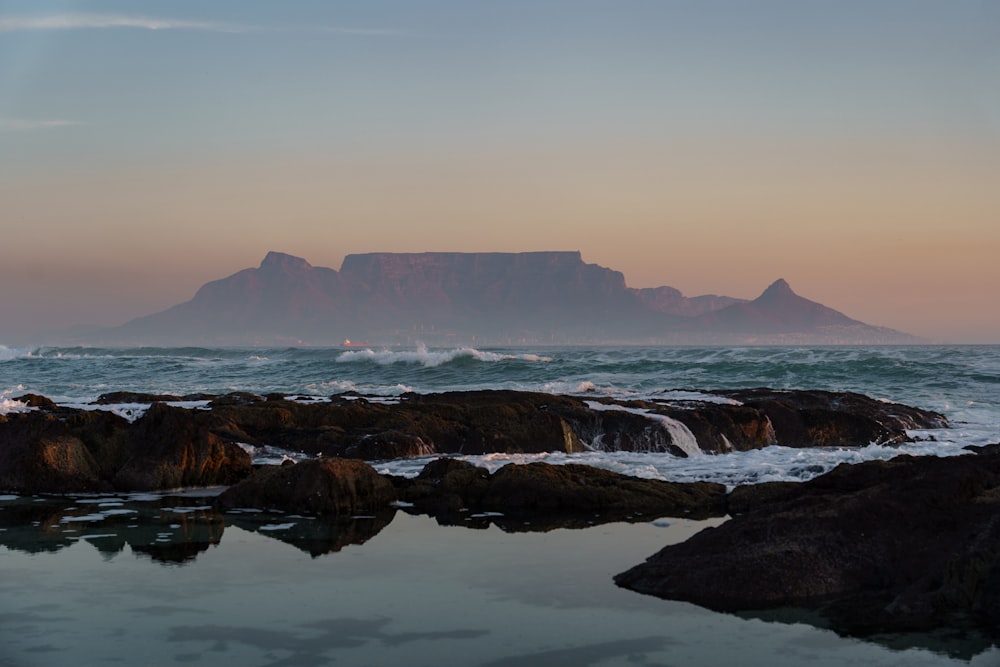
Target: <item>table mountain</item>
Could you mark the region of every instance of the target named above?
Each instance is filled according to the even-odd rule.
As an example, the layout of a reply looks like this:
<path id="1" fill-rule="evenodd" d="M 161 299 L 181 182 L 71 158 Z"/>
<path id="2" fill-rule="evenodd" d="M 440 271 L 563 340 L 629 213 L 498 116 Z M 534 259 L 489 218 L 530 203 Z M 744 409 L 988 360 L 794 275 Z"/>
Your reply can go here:
<path id="1" fill-rule="evenodd" d="M 411 344 L 419 341 L 432 344 L 602 343 L 682 343 L 743 341 L 804 342 L 906 342 L 907 335 L 864 324 L 798 295 L 781 279 L 752 301 L 712 295 L 688 298 L 672 287 L 638 289 L 627 287 L 623 273 L 584 261 L 578 251 L 514 253 L 373 253 L 348 255 L 339 270 L 312 266 L 305 259 L 270 251 L 258 266 L 203 285 L 191 300 L 99 333 L 88 341 L 115 344 L 339 344 L 346 339 L 377 344 Z"/>

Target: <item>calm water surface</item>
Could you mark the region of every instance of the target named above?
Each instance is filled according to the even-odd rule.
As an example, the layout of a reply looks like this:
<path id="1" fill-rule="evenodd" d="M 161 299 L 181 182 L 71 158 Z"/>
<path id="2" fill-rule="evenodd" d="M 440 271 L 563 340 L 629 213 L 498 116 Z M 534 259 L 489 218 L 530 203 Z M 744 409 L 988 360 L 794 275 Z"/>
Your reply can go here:
<path id="1" fill-rule="evenodd" d="M 22 667 L 85 665 L 219 665 L 309 667 L 324 665 L 783 665 L 1000 665 L 1000 650 L 967 638 L 916 638 L 925 648 L 911 648 L 913 638 L 895 637 L 878 642 L 847 639 L 802 623 L 743 619 L 615 588 L 611 577 L 665 546 L 721 521 L 657 520 L 535 532 L 504 532 L 483 517 L 467 521 L 481 527 L 439 526 L 433 519 L 402 512 L 335 525 L 309 518 L 247 511 L 221 515 L 208 510 L 204 491 L 180 497 L 134 496 L 63 498 L 13 498 L 0 499 L 0 665 Z"/>

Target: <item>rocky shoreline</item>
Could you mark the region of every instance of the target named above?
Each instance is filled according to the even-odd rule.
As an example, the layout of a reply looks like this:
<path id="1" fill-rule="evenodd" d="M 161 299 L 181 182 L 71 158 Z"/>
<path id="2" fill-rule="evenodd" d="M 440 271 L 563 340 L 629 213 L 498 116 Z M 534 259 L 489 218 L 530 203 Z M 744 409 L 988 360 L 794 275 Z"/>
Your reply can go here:
<path id="1" fill-rule="evenodd" d="M 898 456 L 892 460 L 843 465 L 806 483 L 769 483 L 728 489 L 713 483 L 675 483 L 631 477 L 582 465 L 512 464 L 492 472 L 446 455 L 492 452 L 576 452 L 593 446 L 687 456 L 693 444 L 707 454 L 769 446 L 860 446 L 905 442 L 908 430 L 946 427 L 948 422 L 939 414 L 846 393 L 757 389 L 709 393 L 718 400 L 697 400 L 680 406 L 664 402 L 596 400 L 525 392 L 487 391 L 405 396 L 391 404 L 343 394 L 324 401 L 241 394 L 189 397 L 119 394 L 102 397 L 104 404 L 150 404 L 134 422 L 109 411 L 63 408 L 38 395 L 19 398 L 33 410 L 0 416 L 0 490 L 23 495 L 149 491 L 196 486 L 227 486 L 210 504 L 227 518 L 248 507 L 316 516 L 335 528 L 305 539 L 314 555 L 369 538 L 389 522 L 396 508 L 435 516 L 439 522 L 467 525 L 471 516 L 503 517 L 509 528 L 538 530 L 616 520 L 648 520 L 663 516 L 699 518 L 731 516 L 725 523 L 665 549 L 614 579 L 619 585 L 642 593 L 691 602 L 718 611 L 758 614 L 777 609 L 815 610 L 829 627 L 846 634 L 916 631 L 945 627 L 973 628 L 997 637 L 1000 614 L 1000 445 L 952 458 Z M 440 455 L 412 479 L 382 475 L 362 460 Z M 246 448 L 266 445 L 317 455 L 295 465 L 254 466 Z M 357 515 L 378 519 L 358 530 Z M 198 407 L 176 407 L 174 401 L 200 401 Z"/>
<path id="2" fill-rule="evenodd" d="M 861 447 L 874 443 L 890 445 L 908 441 L 907 430 L 943 428 L 948 422 L 939 414 L 847 392 L 752 390 L 701 392 L 695 401 L 621 401 L 513 391 L 475 391 L 403 396 L 391 403 L 352 394 L 335 395 L 326 400 L 244 394 L 178 396 L 119 393 L 103 395 L 88 409 L 63 407 L 42 396 L 27 394 L 16 399 L 32 409 L 0 416 L 0 489 L 24 494 L 156 490 L 190 486 L 231 485 L 249 476 L 253 465 L 247 449 L 267 446 L 311 456 L 372 460 L 452 454 L 579 452 L 592 448 L 607 451 L 655 451 L 679 456 L 752 450 L 774 445 L 793 447 Z M 132 421 L 97 406 L 132 405 L 142 415 Z M 179 407 L 170 403 L 195 403 L 198 407 Z"/>
<path id="3" fill-rule="evenodd" d="M 795 608 L 817 612 L 825 624 L 843 634 L 867 635 L 884 632 L 918 632 L 944 627 L 976 627 L 1000 639 L 1000 446 L 991 446 L 975 455 L 944 458 L 899 456 L 891 460 L 845 465 L 805 483 L 773 483 L 736 488 L 728 497 L 729 522 L 695 535 L 684 543 L 668 546 L 639 565 L 615 577 L 616 584 L 638 592 L 693 603 L 716 611 L 767 616 L 767 610 Z"/>

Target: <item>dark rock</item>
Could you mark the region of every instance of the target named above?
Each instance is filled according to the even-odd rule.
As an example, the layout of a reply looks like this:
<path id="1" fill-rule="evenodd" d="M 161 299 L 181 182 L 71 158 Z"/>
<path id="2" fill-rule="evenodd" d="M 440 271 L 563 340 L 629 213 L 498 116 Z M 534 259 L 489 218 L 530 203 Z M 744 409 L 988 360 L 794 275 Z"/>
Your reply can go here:
<path id="1" fill-rule="evenodd" d="M 117 391 L 100 395 L 93 403 L 97 405 L 107 405 L 136 403 L 141 404 L 150 404 L 156 402 L 177 402 L 183 400 L 181 397 L 170 394 L 156 394 L 126 391 Z"/>
<path id="2" fill-rule="evenodd" d="M 222 406 L 245 405 L 256 403 L 265 400 L 260 396 L 247 392 L 233 392 L 220 396 L 214 397 L 210 402 L 210 407 Z"/>
<path id="3" fill-rule="evenodd" d="M 482 502 L 483 509 L 490 511 L 517 512 L 610 513 L 644 514 L 652 517 L 665 515 L 698 517 L 719 516 L 725 511 L 725 489 L 724 485 L 705 482 L 689 483 L 676 483 L 632 477 L 589 466 L 573 464 L 557 465 L 537 462 L 523 465 L 509 464 L 494 473 Z"/>
<path id="4" fill-rule="evenodd" d="M 722 516 L 725 512 L 725 487 L 719 483 L 676 483 L 632 477 L 585 465 L 572 464 L 556 465 L 539 462 L 527 464 L 508 464 L 491 475 L 486 469 L 457 459 L 441 458 L 427 464 L 415 479 L 393 478 L 401 500 L 411 504 L 416 511 L 434 514 L 442 523 L 464 525 L 470 527 L 485 527 L 491 523 L 515 527 L 529 519 L 534 531 L 541 525 L 581 527 L 611 520 L 621 520 L 640 515 L 649 518 L 667 515 L 693 517 Z M 477 513 L 497 513 L 516 517 L 506 522 L 485 516 L 477 525 L 469 522 L 469 514 L 457 516 L 459 510 Z"/>
<path id="5" fill-rule="evenodd" d="M 113 477 L 115 488 L 126 490 L 155 490 L 194 486 L 211 486 L 232 484 L 246 477 L 251 472 L 252 464 L 250 455 L 237 445 L 222 438 L 208 427 L 209 413 L 172 407 L 162 403 L 154 403 L 144 415 L 131 426 L 125 446 L 124 461 Z"/>
<path id="6" fill-rule="evenodd" d="M 744 612 L 785 607 L 816 609 L 835 631 L 852 634 L 917 630 L 971 624 L 995 633 L 1000 599 L 1000 455 L 983 455 L 943 458 L 902 456 L 889 460 L 842 466 L 800 486 L 772 485 L 739 493 L 730 506 L 743 512 L 721 526 L 703 531 L 681 544 L 670 546 L 614 579 L 620 586 L 660 597 L 687 601 L 719 611 Z"/>
<path id="7" fill-rule="evenodd" d="M 439 458 L 427 464 L 415 479 L 399 479 L 395 480 L 400 500 L 412 503 L 417 510 L 434 514 L 444 514 L 466 508 L 479 508 L 489 486 L 490 474 L 486 468 L 478 467 L 462 460 L 450 458 Z"/>
<path id="8" fill-rule="evenodd" d="M 727 497 L 727 503 L 728 513 L 735 516 L 747 513 L 768 505 L 777 501 L 786 499 L 795 495 L 800 492 L 801 482 L 765 482 L 739 486 L 732 490 Z"/>
<path id="9" fill-rule="evenodd" d="M 564 400 L 585 411 L 584 406 L 577 400 L 530 392 L 478 391 L 413 396 L 397 405 L 389 405 L 356 399 L 309 403 L 275 400 L 228 404 L 212 403 L 212 411 L 218 420 L 216 431 L 228 438 L 252 444 L 269 444 L 304 453 L 376 460 L 395 457 L 453 453 L 476 454 L 498 452 L 512 453 L 558 451 L 582 451 L 584 447 L 567 422 L 558 415 L 541 409 L 540 405 Z"/>
<path id="10" fill-rule="evenodd" d="M 0 489 L 25 494 L 52 492 L 57 493 L 108 491 L 110 485 L 101 477 L 101 466 L 83 440 L 66 420 L 43 412 L 28 412 L 0 416 Z M 106 419 L 101 415 L 92 415 L 93 420 Z"/>
<path id="11" fill-rule="evenodd" d="M 500 452 L 509 453 L 575 452 L 586 450 L 581 441 L 563 417 L 548 408 L 557 403 L 566 402 L 583 409 L 582 403 L 576 399 L 532 392 L 502 391 L 485 390 L 479 391 L 447 392 L 414 397 L 397 407 L 401 413 L 410 413 L 415 432 L 426 434 L 426 440 L 433 443 L 438 453 L 477 454 Z"/>
<path id="12" fill-rule="evenodd" d="M 761 411 L 773 426 L 777 444 L 790 447 L 852 447 L 873 444 L 897 444 L 909 441 L 906 430 L 945 428 L 948 420 L 941 414 L 900 404 L 881 401 L 859 394 L 847 392 L 760 389 L 714 392 Z"/>
<path id="13" fill-rule="evenodd" d="M 985 446 L 967 445 L 964 449 L 977 454 L 997 455 L 1000 454 L 1000 443 L 993 443 L 995 444 L 983 445 Z"/>
<path id="14" fill-rule="evenodd" d="M 236 392 L 215 398 L 206 409 L 185 409 L 156 402 L 132 425 L 109 413 L 58 407 L 42 397 L 31 398 L 39 407 L 27 416 L 10 415 L 10 424 L 50 419 L 62 423 L 63 435 L 80 440 L 91 458 L 86 464 L 97 471 L 81 473 L 126 490 L 173 488 L 177 486 L 231 484 L 249 473 L 249 458 L 235 443 L 276 447 L 307 454 L 371 460 L 443 454 L 578 452 L 588 449 L 667 452 L 678 456 L 752 449 L 778 444 L 790 446 L 863 446 L 873 442 L 890 443 L 905 441 L 907 429 L 946 426 L 941 415 L 853 394 L 759 389 L 719 392 L 743 403 L 725 404 L 707 401 L 616 401 L 603 397 L 596 406 L 575 397 L 516 391 L 472 391 L 406 396 L 397 404 L 370 402 L 358 398 L 305 402 Z M 63 484 L 46 490 L 62 493 L 90 483 Z M 13 430 L 6 438 L 24 438 L 28 432 L 0 424 L 0 430 Z"/>
<path id="15" fill-rule="evenodd" d="M 36 408 L 42 408 L 50 411 L 52 410 L 56 410 L 58 406 L 50 399 L 46 397 L 31 393 L 29 393 L 12 399 L 24 404 L 29 407 Z"/>
<path id="16" fill-rule="evenodd" d="M 367 460 L 380 460 L 398 458 L 408 458 L 435 454 L 435 448 L 424 441 L 420 436 L 396 431 L 386 431 L 381 433 L 365 436 L 345 449 L 343 455 L 348 458 L 353 458 Z"/>
<path id="17" fill-rule="evenodd" d="M 384 509 L 397 498 L 392 482 L 377 473 L 372 467 L 361 461 L 345 459 L 320 458 L 301 462 L 295 465 L 257 469 L 246 479 L 224 491 L 215 501 L 215 506 L 222 509 L 251 508 L 276 510 L 314 515 L 348 516 L 356 513 Z"/>

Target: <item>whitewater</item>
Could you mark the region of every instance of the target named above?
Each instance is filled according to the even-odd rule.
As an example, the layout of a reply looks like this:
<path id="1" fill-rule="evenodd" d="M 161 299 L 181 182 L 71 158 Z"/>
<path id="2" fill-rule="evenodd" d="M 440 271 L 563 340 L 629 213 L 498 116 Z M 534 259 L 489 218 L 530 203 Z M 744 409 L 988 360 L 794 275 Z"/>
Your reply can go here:
<path id="1" fill-rule="evenodd" d="M 858 392 L 885 401 L 902 403 L 943 413 L 952 424 L 949 429 L 910 433 L 915 442 L 902 445 L 828 449 L 771 447 L 761 450 L 702 456 L 693 435 L 679 422 L 648 414 L 689 454 L 685 459 L 661 452 L 602 452 L 600 438 L 589 444 L 591 451 L 574 454 L 511 455 L 496 454 L 463 458 L 493 470 L 511 462 L 585 463 L 627 474 L 674 481 L 715 481 L 731 486 L 768 481 L 807 480 L 838 465 L 907 454 L 937 456 L 965 455 L 965 446 L 1000 443 L 1000 346 L 754 347 L 537 347 L 479 349 L 473 346 L 390 348 L 204 348 L 0 347 L 0 414 L 27 409 L 16 397 L 29 393 L 44 395 L 65 406 L 113 410 L 132 420 L 141 415 L 147 405 L 92 405 L 101 394 L 120 391 L 178 395 L 238 392 L 279 393 L 312 401 L 350 392 L 391 403 L 409 392 L 428 393 L 496 388 L 580 396 L 594 409 L 606 409 L 596 398 L 644 399 L 683 406 L 688 401 L 726 400 L 704 394 L 706 390 L 762 387 Z M 375 463 L 381 472 L 414 476 L 429 459 L 416 458 Z M 260 462 L 275 462 L 296 454 L 269 448 L 256 453 Z M 197 409 L 203 404 L 189 401 L 180 404 Z"/>

